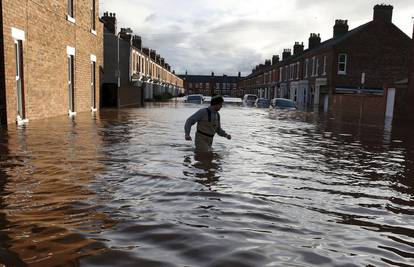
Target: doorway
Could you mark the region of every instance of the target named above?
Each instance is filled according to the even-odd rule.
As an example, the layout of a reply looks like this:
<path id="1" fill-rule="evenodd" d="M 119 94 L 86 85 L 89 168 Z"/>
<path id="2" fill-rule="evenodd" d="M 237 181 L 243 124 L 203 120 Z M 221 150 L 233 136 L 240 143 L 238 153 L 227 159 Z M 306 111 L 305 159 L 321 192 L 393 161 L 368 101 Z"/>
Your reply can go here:
<path id="1" fill-rule="evenodd" d="M 23 60 L 23 44 L 22 40 L 15 40 L 15 46 L 16 68 L 16 78 L 17 100 L 17 114 L 20 120 L 24 120 L 26 118 L 25 105 L 24 84 Z"/>

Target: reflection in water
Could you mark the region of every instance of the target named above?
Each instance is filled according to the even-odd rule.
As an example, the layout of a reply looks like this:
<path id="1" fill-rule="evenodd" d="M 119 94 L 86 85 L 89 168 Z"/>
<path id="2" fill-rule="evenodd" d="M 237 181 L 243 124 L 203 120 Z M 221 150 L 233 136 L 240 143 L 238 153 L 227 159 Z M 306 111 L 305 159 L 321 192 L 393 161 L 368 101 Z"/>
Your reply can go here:
<path id="1" fill-rule="evenodd" d="M 103 166 L 97 161 L 97 153 L 96 149 L 99 144 L 93 124 L 85 125 L 79 125 L 76 121 L 60 120 L 53 126 L 48 122 L 33 122 L 27 127 L 9 129 L 8 136 L 2 140 L 2 145 L 6 147 L 8 151 L 2 151 L 2 171 L 5 177 L 10 177 L 5 182 L 3 193 L 1 194 L 2 212 L 4 216 L 2 231 L 9 239 L 1 239 L 12 255 L 19 255 L 13 259 L 7 254 L 7 259 L 12 261 L 11 266 L 20 266 L 24 263 L 29 265 L 47 266 L 71 263 L 75 263 L 79 257 L 105 250 L 105 244 L 88 237 L 114 225 L 114 221 L 100 211 L 99 197 L 90 188 L 94 182 L 94 176 L 103 170 Z"/>
<path id="2" fill-rule="evenodd" d="M 195 154 L 193 144 L 184 140 L 183 128 L 185 119 L 200 106 L 173 103 L 153 104 L 141 109 L 103 110 L 94 119 L 88 114 L 80 114 L 72 121 L 64 117 L 41 122 L 32 121 L 26 128 L 12 128 L 0 134 L 0 176 L 0 262 L 9 266 L 246 266 L 412 266 L 414 212 L 414 158 L 413 129 L 349 121 L 341 122 L 325 114 L 271 110 L 226 106 L 222 111 L 222 122 L 233 136 L 232 141 L 216 138 L 213 153 Z"/>
<path id="3" fill-rule="evenodd" d="M 196 177 L 196 181 L 210 188 L 216 184 L 220 178 L 220 174 L 221 168 L 220 163 L 221 157 L 219 154 L 212 151 L 205 152 L 194 150 L 194 163 L 193 165 L 190 156 L 185 156 L 184 160 L 185 164 L 184 166 L 188 167 L 193 168 L 193 172 L 186 170 L 183 171 L 184 176 L 189 177 Z"/>

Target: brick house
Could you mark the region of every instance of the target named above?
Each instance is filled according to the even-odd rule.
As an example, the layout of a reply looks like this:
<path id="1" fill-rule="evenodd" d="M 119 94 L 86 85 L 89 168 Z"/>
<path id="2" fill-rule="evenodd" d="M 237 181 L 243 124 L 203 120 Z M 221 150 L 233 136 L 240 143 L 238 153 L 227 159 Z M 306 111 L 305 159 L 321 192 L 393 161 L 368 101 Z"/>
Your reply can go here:
<path id="1" fill-rule="evenodd" d="M 0 57 L 4 57 L 5 74 L 2 78 L 2 84 L 0 100 L 1 123 L 6 124 L 16 122 L 20 124 L 26 122 L 30 119 L 41 119 L 54 116 L 67 114 L 73 116 L 82 111 L 95 111 L 99 106 L 100 70 L 102 63 L 103 42 L 101 37 L 103 29 L 98 16 L 98 8 L 99 4 L 97 0 L 64 0 L 26 1 L 2 0 L 2 7 L 2 49 Z"/>
<path id="2" fill-rule="evenodd" d="M 312 33 L 309 38 L 308 49 L 304 50 L 303 43 L 296 42 L 293 51 L 285 48 L 281 62 L 277 56 L 259 65 L 242 82 L 241 87 L 247 93 L 255 93 L 267 98 L 278 97 L 286 97 L 295 100 L 298 105 L 303 107 L 318 106 L 323 107 L 325 111 L 334 111 L 344 110 L 348 113 L 360 114 L 362 109 L 364 113 L 384 113 L 386 103 L 384 85 L 399 81 L 407 77 L 411 39 L 392 23 L 392 13 L 393 7 L 388 5 L 375 5 L 374 10 L 373 20 L 350 31 L 347 20 L 336 20 L 333 29 L 333 38 L 323 42 L 318 34 Z"/>
<path id="3" fill-rule="evenodd" d="M 413 119 L 414 117 L 414 76 L 414 26 L 413 29 L 413 37 L 411 47 L 411 62 L 409 76 L 409 98 L 410 102 L 409 106 L 411 107 L 410 113 L 411 112 Z"/>
<path id="4" fill-rule="evenodd" d="M 142 41 L 141 37 L 133 34 L 131 28 L 121 28 L 117 34 L 117 21 L 115 13 L 111 13 L 105 12 L 101 19 L 104 24 L 104 59 L 105 65 L 102 92 L 103 106 L 115 106 L 119 107 L 138 106 L 142 106 L 145 100 L 152 100 L 163 95 L 168 93 L 175 96 L 183 91 L 183 81 L 171 70 L 171 66 L 154 50 L 148 48 L 142 47 Z"/>
<path id="5" fill-rule="evenodd" d="M 239 81 L 242 79 L 240 71 L 238 76 L 229 76 L 225 75 L 221 76 L 215 76 L 213 71 L 211 76 L 207 75 L 188 75 L 187 73 L 183 75 L 179 75 L 184 81 L 185 95 L 194 94 L 202 94 L 208 96 L 214 95 L 215 94 L 226 95 L 234 97 L 243 97 L 242 92 L 238 89 Z"/>

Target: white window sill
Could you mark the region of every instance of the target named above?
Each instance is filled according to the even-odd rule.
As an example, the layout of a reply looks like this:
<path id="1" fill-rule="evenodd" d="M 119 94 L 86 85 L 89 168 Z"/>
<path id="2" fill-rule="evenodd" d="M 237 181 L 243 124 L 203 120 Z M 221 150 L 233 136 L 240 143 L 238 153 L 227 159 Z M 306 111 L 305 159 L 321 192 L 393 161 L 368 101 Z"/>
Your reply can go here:
<path id="1" fill-rule="evenodd" d="M 18 115 L 16 119 L 16 121 L 17 125 L 22 126 L 22 125 L 26 125 L 29 121 L 28 119 L 20 119 L 22 118 Z"/>
<path id="2" fill-rule="evenodd" d="M 91 112 L 97 112 L 97 108 L 91 107 Z"/>
<path id="3" fill-rule="evenodd" d="M 71 117 L 72 117 L 76 116 L 76 112 L 72 112 L 70 109 L 68 112 L 68 116 Z"/>
<path id="4" fill-rule="evenodd" d="M 74 18 L 69 15 L 67 15 L 67 20 L 70 22 L 75 24 L 76 22 L 75 18 Z"/>
<path id="5" fill-rule="evenodd" d="M 338 75 L 346 75 L 347 73 L 343 71 L 338 71 Z"/>
<path id="6" fill-rule="evenodd" d="M 91 29 L 91 33 L 95 35 L 97 35 L 97 32 L 95 30 Z"/>

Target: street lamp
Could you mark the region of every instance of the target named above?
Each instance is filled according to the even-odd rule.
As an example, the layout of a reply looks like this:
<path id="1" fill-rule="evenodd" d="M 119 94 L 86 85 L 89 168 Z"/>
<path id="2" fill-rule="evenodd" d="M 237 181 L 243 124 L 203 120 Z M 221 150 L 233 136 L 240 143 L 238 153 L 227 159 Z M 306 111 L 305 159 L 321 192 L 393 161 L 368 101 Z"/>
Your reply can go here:
<path id="1" fill-rule="evenodd" d="M 120 89 L 121 83 L 120 66 L 120 34 L 123 33 L 128 34 L 128 35 L 132 33 L 132 30 L 129 28 L 125 28 L 127 29 L 121 29 L 121 30 L 117 35 L 117 108 L 120 108 Z"/>

